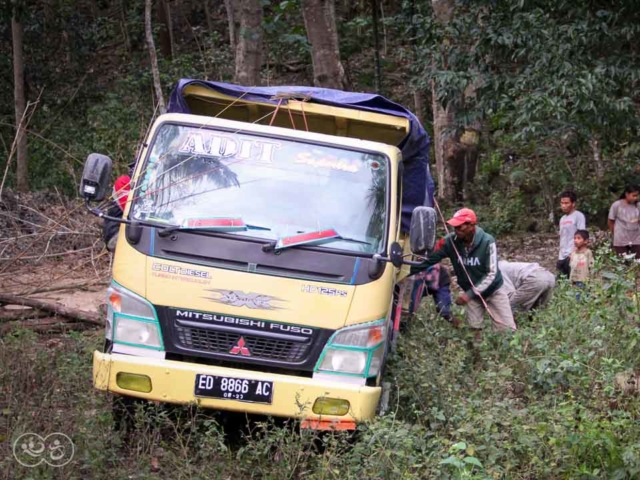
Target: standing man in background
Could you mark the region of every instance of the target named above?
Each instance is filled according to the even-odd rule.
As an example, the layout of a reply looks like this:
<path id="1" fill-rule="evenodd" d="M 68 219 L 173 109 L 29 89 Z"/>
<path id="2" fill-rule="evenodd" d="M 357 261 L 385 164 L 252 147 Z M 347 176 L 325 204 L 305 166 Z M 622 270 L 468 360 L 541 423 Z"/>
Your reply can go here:
<path id="1" fill-rule="evenodd" d="M 561 209 L 564 214 L 561 218 L 559 224 L 559 243 L 560 245 L 557 265 L 557 269 L 560 275 L 569 277 L 570 273 L 570 255 L 574 248 L 574 236 L 576 231 L 586 229 L 586 220 L 584 214 L 577 210 L 577 197 L 574 191 L 565 191 L 560 194 L 560 201 Z"/>

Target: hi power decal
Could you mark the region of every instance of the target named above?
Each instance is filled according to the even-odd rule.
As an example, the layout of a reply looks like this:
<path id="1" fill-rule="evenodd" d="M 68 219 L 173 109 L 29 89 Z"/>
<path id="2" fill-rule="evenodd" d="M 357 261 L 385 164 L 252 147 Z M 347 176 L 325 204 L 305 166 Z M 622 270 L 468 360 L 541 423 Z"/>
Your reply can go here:
<path id="1" fill-rule="evenodd" d="M 347 297 L 348 293 L 347 291 L 334 288 L 303 284 L 301 287 L 302 292 L 306 293 L 322 295 L 331 296 L 343 297 Z"/>
<path id="2" fill-rule="evenodd" d="M 275 305 L 271 302 L 285 302 L 285 300 L 273 296 L 251 292 L 245 292 L 237 290 L 210 289 L 211 296 L 205 298 L 213 302 L 236 307 L 246 307 L 250 309 L 275 310 L 285 308 L 278 305 Z"/>
<path id="3" fill-rule="evenodd" d="M 188 310 L 174 309 L 176 320 L 192 320 L 211 323 L 242 327 L 253 330 L 271 331 L 281 333 L 291 333 L 312 336 L 314 330 L 311 328 L 287 324 L 229 316 L 220 314 L 206 313 Z"/>

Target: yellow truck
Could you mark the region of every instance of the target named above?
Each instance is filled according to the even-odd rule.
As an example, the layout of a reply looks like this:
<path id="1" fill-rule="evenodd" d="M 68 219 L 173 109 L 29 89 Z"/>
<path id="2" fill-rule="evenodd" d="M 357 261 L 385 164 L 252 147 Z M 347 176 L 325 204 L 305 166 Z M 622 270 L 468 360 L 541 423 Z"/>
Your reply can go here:
<path id="1" fill-rule="evenodd" d="M 108 299 L 104 350 L 93 352 L 94 388 L 123 396 L 175 404 L 196 404 L 205 408 L 299 418 L 303 427 L 318 429 L 349 429 L 374 416 L 381 397 L 383 367 L 400 322 L 399 282 L 407 272 L 409 244 L 417 254 L 434 247 L 435 213 L 430 205 L 432 183 L 428 170 L 428 137 L 412 114 L 382 97 L 302 87 L 249 88 L 219 83 L 183 80 L 175 87 L 167 114 L 160 115 L 150 128 L 131 173 L 131 183 L 122 217 L 105 214 L 111 188 L 111 160 L 102 154 L 88 156 L 79 190 L 91 211 L 107 220 L 120 222 Z M 409 183 L 414 205 L 407 206 L 401 147 L 417 135 L 424 135 L 414 144 L 412 175 L 425 175 Z"/>

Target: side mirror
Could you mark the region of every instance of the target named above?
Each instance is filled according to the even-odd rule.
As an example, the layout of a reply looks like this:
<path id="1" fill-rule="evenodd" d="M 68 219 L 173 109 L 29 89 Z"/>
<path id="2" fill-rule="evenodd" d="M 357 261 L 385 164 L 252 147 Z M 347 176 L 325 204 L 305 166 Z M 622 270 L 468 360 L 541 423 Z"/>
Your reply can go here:
<path id="1" fill-rule="evenodd" d="M 95 153 L 91 153 L 87 158 L 85 162 L 80 188 L 80 195 L 84 198 L 89 201 L 99 202 L 105 199 L 111 179 L 112 165 L 111 159 L 107 156 Z"/>
<path id="2" fill-rule="evenodd" d="M 398 242 L 393 242 L 390 246 L 389 255 L 389 259 L 391 263 L 392 263 L 394 267 L 399 268 L 403 265 L 403 250 L 401 246 Z"/>
<path id="3" fill-rule="evenodd" d="M 421 256 L 435 247 L 437 218 L 436 211 L 430 207 L 420 206 L 414 209 L 412 213 L 410 229 L 410 246 L 413 253 Z"/>

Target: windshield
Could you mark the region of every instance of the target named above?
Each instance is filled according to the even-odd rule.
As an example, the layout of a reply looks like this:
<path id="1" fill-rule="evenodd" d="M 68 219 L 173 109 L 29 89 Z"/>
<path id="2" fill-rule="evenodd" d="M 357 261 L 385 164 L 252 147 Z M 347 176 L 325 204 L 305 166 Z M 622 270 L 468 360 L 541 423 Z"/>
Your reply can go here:
<path id="1" fill-rule="evenodd" d="M 197 219 L 240 218 L 244 223 L 262 227 L 258 229 L 229 233 L 233 235 L 254 237 L 271 241 L 294 235 L 333 228 L 341 236 L 322 246 L 326 248 L 374 254 L 379 252 L 384 244 L 387 204 L 388 159 L 383 155 L 288 140 L 169 124 L 165 124 L 159 130 L 139 180 L 132 211 L 133 219 L 157 221 L 173 225 L 189 225 Z"/>

